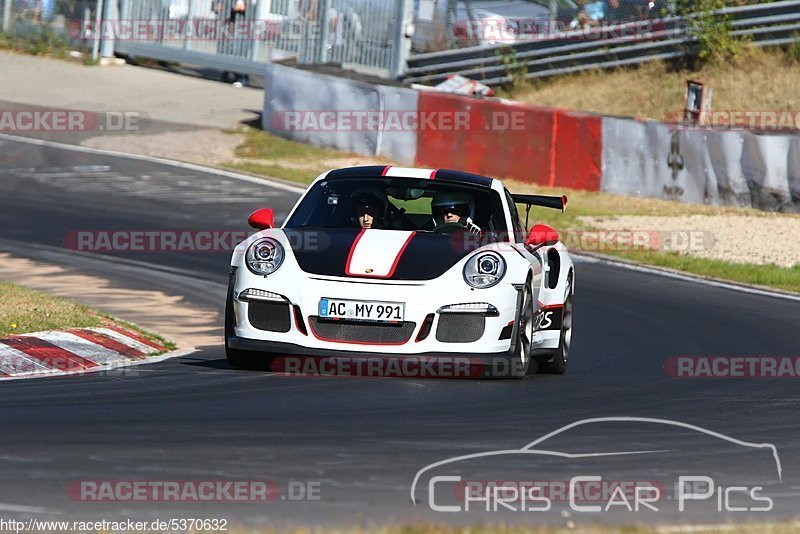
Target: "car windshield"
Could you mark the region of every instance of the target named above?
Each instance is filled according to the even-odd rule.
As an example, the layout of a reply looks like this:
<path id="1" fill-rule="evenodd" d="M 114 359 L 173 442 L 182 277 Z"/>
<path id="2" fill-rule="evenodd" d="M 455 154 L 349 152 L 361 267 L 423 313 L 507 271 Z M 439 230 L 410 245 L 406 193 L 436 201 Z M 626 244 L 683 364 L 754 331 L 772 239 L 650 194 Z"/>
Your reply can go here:
<path id="1" fill-rule="evenodd" d="M 285 224 L 287 228 L 317 227 L 336 228 L 362 228 L 366 227 L 397 230 L 438 231 L 444 227 L 450 227 L 472 223 L 483 231 L 506 232 L 507 228 L 500 195 L 489 187 L 416 178 L 337 178 L 317 182 L 307 193 Z M 365 219 L 371 220 L 371 226 L 364 226 Z"/>

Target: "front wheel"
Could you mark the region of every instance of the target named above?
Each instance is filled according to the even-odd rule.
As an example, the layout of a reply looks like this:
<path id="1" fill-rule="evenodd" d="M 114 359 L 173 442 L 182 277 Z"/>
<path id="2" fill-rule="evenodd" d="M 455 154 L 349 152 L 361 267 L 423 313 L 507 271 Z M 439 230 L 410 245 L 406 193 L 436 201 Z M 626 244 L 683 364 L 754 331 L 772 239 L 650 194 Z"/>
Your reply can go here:
<path id="1" fill-rule="evenodd" d="M 529 373 L 531 366 L 530 356 L 533 331 L 533 300 L 530 280 L 524 286 L 520 307 L 517 312 L 516 320 L 517 322 L 517 334 L 514 353 L 509 362 L 509 376 L 515 378 L 523 378 Z"/>
<path id="2" fill-rule="evenodd" d="M 572 312 L 573 296 L 571 278 L 567 282 L 566 294 L 562 314 L 562 325 L 559 340 L 559 345 L 557 349 L 550 359 L 539 361 L 539 373 L 550 374 L 564 374 L 566 370 L 571 345 L 572 333 Z"/>

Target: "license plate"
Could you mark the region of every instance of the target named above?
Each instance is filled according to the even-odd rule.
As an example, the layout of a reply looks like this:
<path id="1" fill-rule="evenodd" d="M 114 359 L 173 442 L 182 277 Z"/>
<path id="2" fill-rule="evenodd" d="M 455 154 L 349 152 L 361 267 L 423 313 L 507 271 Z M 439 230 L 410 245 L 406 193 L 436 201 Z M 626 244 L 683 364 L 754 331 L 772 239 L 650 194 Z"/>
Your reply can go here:
<path id="1" fill-rule="evenodd" d="M 388 322 L 396 322 L 404 320 L 405 303 L 368 301 L 322 298 L 319 303 L 319 317 L 330 319 L 343 319 Z"/>

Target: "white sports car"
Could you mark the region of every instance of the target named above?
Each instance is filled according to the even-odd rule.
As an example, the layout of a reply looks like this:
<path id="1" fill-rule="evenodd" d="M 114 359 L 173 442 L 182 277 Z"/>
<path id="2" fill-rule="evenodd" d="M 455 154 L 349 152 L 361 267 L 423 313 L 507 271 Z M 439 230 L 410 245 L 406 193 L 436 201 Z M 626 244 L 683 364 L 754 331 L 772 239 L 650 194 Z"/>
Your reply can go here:
<path id="1" fill-rule="evenodd" d="M 515 204 L 527 205 L 526 219 L 532 205 L 564 209 L 567 198 L 510 194 L 499 180 L 457 171 L 375 166 L 336 169 L 320 175 L 299 200 L 280 228 L 274 228 L 274 213 L 266 207 L 251 214 L 248 223 L 260 230 L 236 247 L 232 256 L 225 324 L 225 345 L 228 361 L 235 368 L 263 367 L 278 358 L 342 358 L 440 361 L 465 359 L 483 369 L 479 376 L 524 376 L 532 372 L 565 373 L 570 347 L 575 276 L 573 262 L 554 229 L 536 224 L 526 236 Z"/>

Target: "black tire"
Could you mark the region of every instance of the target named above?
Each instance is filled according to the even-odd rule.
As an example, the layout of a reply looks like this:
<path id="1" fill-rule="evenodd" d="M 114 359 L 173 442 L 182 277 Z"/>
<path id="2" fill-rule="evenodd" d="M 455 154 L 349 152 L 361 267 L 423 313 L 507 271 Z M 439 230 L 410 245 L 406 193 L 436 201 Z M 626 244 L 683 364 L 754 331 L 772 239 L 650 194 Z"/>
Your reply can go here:
<path id="1" fill-rule="evenodd" d="M 531 366 L 531 343 L 533 331 L 533 300 L 530 280 L 528 280 L 524 286 L 522 300 L 515 319 L 517 324 L 515 348 L 514 353 L 509 362 L 508 372 L 507 376 L 514 378 L 520 379 L 530 374 Z"/>
<path id="2" fill-rule="evenodd" d="M 567 281 L 567 288 L 562 315 L 562 326 L 559 341 L 559 345 L 557 349 L 550 359 L 544 361 L 540 360 L 538 372 L 544 374 L 564 374 L 566 371 L 571 344 L 572 334 L 572 303 L 573 299 L 572 284 L 571 276 Z"/>

